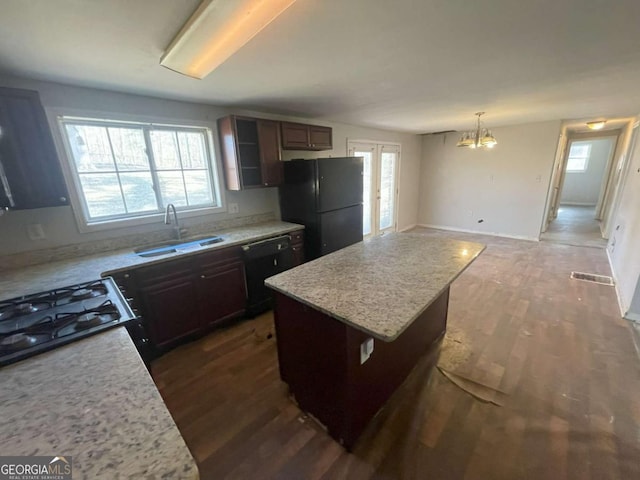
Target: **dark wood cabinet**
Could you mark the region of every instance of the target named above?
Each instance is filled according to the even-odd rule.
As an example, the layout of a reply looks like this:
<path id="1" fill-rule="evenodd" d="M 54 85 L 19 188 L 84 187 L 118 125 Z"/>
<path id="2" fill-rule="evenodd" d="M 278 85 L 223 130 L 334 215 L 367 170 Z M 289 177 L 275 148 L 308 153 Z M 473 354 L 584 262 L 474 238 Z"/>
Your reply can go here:
<path id="1" fill-rule="evenodd" d="M 150 319 L 147 324 L 151 341 L 157 347 L 161 347 L 194 333 L 201 328 L 198 307 L 198 294 L 194 280 L 193 275 L 187 275 L 153 285 L 140 288 L 139 293 L 144 318 Z"/>
<path id="2" fill-rule="evenodd" d="M 280 122 L 281 127 L 282 149 L 287 150 L 312 150 L 316 151 L 332 149 L 332 129 L 328 127 L 319 126 L 288 122 Z"/>
<path id="3" fill-rule="evenodd" d="M 298 231 L 295 231 L 290 234 L 291 242 L 291 247 L 293 254 L 294 266 L 298 266 L 305 262 L 304 241 L 304 233 L 303 229 Z"/>
<path id="4" fill-rule="evenodd" d="M 219 322 L 242 315 L 246 307 L 246 288 L 244 264 L 239 249 L 233 248 L 196 256 L 199 267 L 199 277 L 198 282 L 200 315 L 202 329 Z"/>
<path id="5" fill-rule="evenodd" d="M 65 205 L 69 204 L 67 191 L 62 172 L 44 110 L 36 91 L 0 87 L 0 206 L 15 209 L 26 209 Z"/>
<path id="6" fill-rule="evenodd" d="M 235 116 L 228 116 L 218 120 L 218 127 L 224 167 L 227 190 L 241 190 L 249 188 L 268 187 L 279 186 L 282 181 L 282 170 L 280 154 L 280 133 L 277 121 Z"/>
<path id="7" fill-rule="evenodd" d="M 160 349 L 175 344 L 181 339 L 203 333 L 218 322 L 240 316 L 244 313 L 246 306 L 246 289 L 244 265 L 240 247 L 230 247 L 196 255 L 170 260 L 158 264 L 118 273 L 113 276 L 120 287 L 142 317 L 152 345 Z"/>

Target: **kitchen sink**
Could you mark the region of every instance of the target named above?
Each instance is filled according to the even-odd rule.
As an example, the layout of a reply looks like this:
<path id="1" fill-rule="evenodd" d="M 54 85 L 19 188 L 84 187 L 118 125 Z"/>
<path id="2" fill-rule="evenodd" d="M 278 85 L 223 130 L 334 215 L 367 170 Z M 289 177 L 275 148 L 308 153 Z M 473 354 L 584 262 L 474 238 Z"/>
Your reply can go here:
<path id="1" fill-rule="evenodd" d="M 134 250 L 135 254 L 141 257 L 154 257 L 182 251 L 187 251 L 192 250 L 222 242 L 225 238 L 218 236 L 208 236 L 189 240 L 165 242 L 161 244 L 150 246 L 141 247 Z"/>
<path id="2" fill-rule="evenodd" d="M 224 241 L 225 240 L 221 237 L 217 236 L 212 236 L 214 237 L 208 237 L 204 239 L 202 239 L 198 241 L 199 245 L 203 246 L 207 246 L 210 245 Z"/>

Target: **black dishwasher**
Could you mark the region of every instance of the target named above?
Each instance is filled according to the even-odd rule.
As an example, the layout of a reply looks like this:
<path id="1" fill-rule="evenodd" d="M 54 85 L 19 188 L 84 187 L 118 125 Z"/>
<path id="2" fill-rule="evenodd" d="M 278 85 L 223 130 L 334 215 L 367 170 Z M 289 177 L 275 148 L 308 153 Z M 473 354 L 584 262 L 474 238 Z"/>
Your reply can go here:
<path id="1" fill-rule="evenodd" d="M 244 256 L 247 287 L 247 314 L 251 317 L 269 309 L 273 306 L 271 300 L 272 295 L 270 290 L 264 284 L 265 279 L 293 267 L 294 263 L 293 251 L 290 247 L 290 238 L 287 234 L 278 237 L 251 243 L 242 247 Z"/>

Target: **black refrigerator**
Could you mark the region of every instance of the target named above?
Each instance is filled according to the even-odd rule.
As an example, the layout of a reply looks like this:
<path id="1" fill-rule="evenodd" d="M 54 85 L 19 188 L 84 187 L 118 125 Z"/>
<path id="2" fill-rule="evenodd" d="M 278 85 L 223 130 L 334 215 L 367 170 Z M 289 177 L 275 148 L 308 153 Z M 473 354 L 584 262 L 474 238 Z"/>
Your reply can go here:
<path id="1" fill-rule="evenodd" d="M 283 162 L 284 181 L 279 189 L 281 214 L 282 220 L 305 225 L 305 256 L 309 261 L 363 240 L 363 157 L 345 157 L 341 158 L 302 159 Z"/>

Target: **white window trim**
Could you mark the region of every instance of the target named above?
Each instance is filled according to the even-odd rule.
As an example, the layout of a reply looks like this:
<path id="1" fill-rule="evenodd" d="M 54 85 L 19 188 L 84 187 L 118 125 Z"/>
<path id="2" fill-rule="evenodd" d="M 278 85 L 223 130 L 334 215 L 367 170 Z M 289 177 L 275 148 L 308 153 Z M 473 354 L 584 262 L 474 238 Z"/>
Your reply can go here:
<path id="1" fill-rule="evenodd" d="M 71 151 L 62 121 L 70 119 L 89 119 L 98 121 L 146 124 L 168 127 L 194 127 L 207 129 L 211 161 L 211 173 L 212 179 L 218 187 L 217 192 L 220 206 L 214 206 L 190 209 L 186 210 L 178 209 L 181 219 L 228 212 L 227 206 L 221 159 L 216 134 L 218 124 L 205 121 L 195 121 L 191 119 L 184 119 L 124 114 L 105 112 L 70 109 L 48 108 L 46 111 L 61 165 L 66 184 L 68 188 L 69 199 L 77 226 L 80 233 L 87 233 L 161 223 L 164 219 L 164 213 L 157 212 L 121 219 L 88 222 L 84 213 L 84 204 L 79 192 L 77 176 L 72 170 L 72 164 Z"/>

